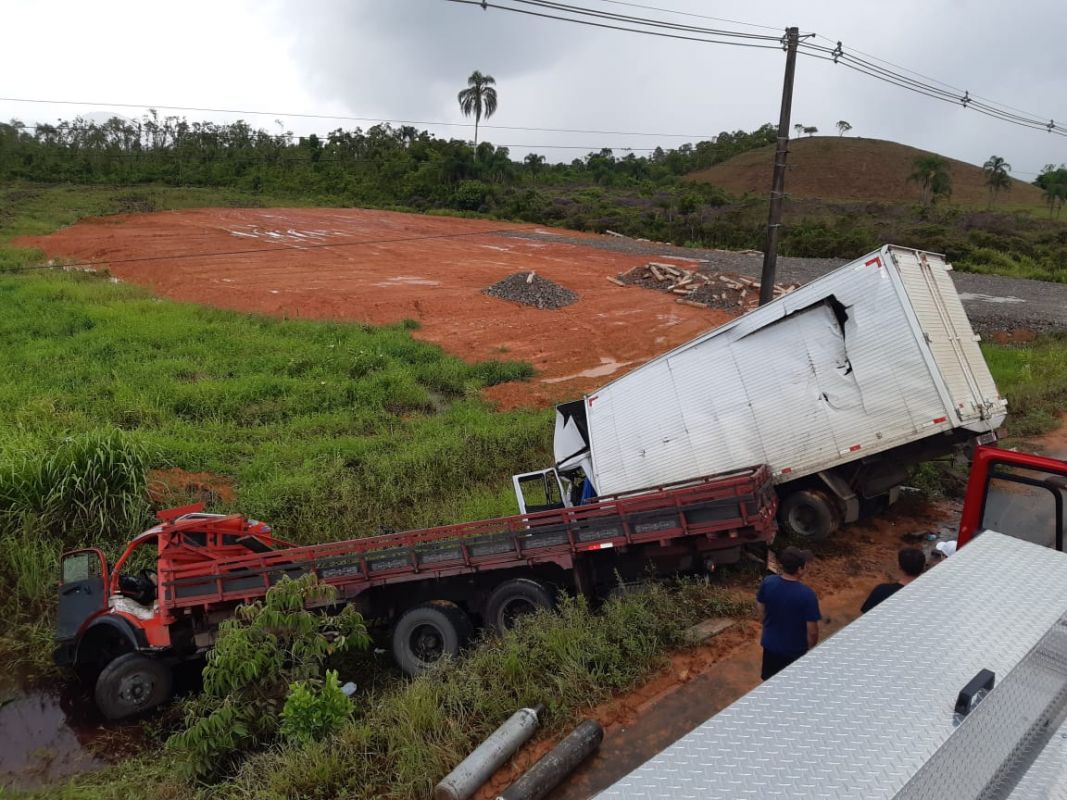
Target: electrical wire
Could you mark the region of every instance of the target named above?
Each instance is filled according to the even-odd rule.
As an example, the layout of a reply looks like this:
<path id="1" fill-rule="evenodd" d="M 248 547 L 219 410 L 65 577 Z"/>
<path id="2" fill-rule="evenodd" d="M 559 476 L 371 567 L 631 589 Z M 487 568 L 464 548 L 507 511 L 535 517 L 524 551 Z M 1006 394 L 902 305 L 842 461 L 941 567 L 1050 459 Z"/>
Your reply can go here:
<path id="1" fill-rule="evenodd" d="M 676 10 L 630 2 L 624 2 L 624 0 L 600 0 L 600 2 L 616 5 L 655 11 L 681 16 L 703 19 L 769 30 L 778 31 L 782 28 L 731 19 L 712 16 L 690 12 Z"/>
<path id="2" fill-rule="evenodd" d="M 766 41 L 779 42 L 782 35 L 753 34 L 672 22 L 622 14 L 572 5 L 554 0 L 510 0 L 514 3 L 544 8 L 556 11 L 597 18 L 693 33 Z"/>
<path id="3" fill-rule="evenodd" d="M 486 9 L 491 8 L 537 17 L 557 20 L 594 27 L 618 31 L 622 31 L 686 41 L 762 49 L 781 49 L 779 44 L 761 44 L 702 38 L 698 37 L 660 31 L 645 30 L 637 28 L 614 25 L 593 21 L 555 15 L 537 11 L 500 5 L 482 0 L 446 0 L 458 4 L 475 6 Z"/>
<path id="4" fill-rule="evenodd" d="M 436 120 L 413 120 L 341 115 L 331 115 L 295 112 L 265 111 L 158 104 L 119 102 L 104 102 L 35 98 L 0 97 L 0 102 L 32 104 L 85 106 L 148 109 L 161 109 L 173 111 L 260 116 L 287 117 L 302 119 L 316 119 L 361 122 L 375 122 L 402 125 L 417 125 L 474 128 L 474 123 L 447 122 Z M 640 131 L 625 131 L 494 125 L 481 123 L 479 129 L 504 130 L 528 132 L 569 133 L 596 135 L 622 135 L 651 137 L 700 139 L 709 135 L 705 133 L 667 133 Z M 286 134 L 268 134 L 282 139 Z"/>

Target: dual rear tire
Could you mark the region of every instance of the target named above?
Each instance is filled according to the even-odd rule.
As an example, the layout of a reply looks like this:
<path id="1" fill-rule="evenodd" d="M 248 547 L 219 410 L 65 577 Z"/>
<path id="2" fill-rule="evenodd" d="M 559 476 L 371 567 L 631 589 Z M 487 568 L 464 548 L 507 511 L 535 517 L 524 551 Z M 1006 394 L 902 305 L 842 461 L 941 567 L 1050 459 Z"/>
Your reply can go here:
<path id="1" fill-rule="evenodd" d="M 810 541 L 824 540 L 840 527 L 842 516 L 837 503 L 828 493 L 820 489 L 800 489 L 788 494 L 781 503 L 779 511 L 779 520 L 785 532 L 795 538 Z"/>
<path id="2" fill-rule="evenodd" d="M 443 659 L 456 657 L 470 638 L 474 629 L 469 616 L 455 603 L 444 600 L 435 600 L 409 609 L 402 614 L 394 627 L 392 637 L 392 653 L 397 664 L 407 675 L 413 676 L 424 672 Z M 549 610 L 554 607 L 554 597 L 549 587 L 539 581 L 525 578 L 507 580 L 494 589 L 486 603 L 485 624 L 499 633 L 509 629 L 524 615 L 543 609 Z"/>

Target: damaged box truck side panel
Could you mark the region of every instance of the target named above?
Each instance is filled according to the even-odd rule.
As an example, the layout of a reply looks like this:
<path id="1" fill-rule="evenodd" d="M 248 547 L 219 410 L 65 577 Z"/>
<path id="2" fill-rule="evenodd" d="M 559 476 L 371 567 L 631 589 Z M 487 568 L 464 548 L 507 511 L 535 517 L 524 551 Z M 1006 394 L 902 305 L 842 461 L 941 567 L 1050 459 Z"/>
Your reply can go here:
<path id="1" fill-rule="evenodd" d="M 942 257 L 889 245 L 634 370 L 587 397 L 584 408 L 589 445 L 587 468 L 598 493 L 610 493 L 727 470 L 739 464 L 769 463 L 779 483 L 789 481 L 959 428 L 981 433 L 995 429 L 1004 419 L 1004 409 Z M 567 436 L 569 453 L 556 452 L 562 470 L 574 452 L 574 437 Z"/>

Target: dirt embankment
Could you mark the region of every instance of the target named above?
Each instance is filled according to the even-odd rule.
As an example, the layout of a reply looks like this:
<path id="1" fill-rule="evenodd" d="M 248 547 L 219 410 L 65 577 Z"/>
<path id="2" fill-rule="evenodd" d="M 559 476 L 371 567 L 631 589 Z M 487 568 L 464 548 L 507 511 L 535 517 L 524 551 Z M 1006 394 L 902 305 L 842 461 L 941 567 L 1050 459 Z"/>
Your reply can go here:
<path id="1" fill-rule="evenodd" d="M 167 298 L 293 318 L 346 320 L 386 324 L 414 318 L 422 327 L 414 334 L 468 360 L 511 359 L 530 361 L 538 371 L 531 383 L 496 386 L 487 393 L 504 408 L 549 404 L 572 398 L 730 318 L 725 312 L 684 306 L 661 294 L 617 286 L 606 279 L 646 262 L 644 256 L 583 247 L 546 229 L 506 223 L 354 209 L 204 209 L 89 219 L 45 237 L 19 239 L 19 245 L 40 247 L 51 257 L 93 261 L 119 279 L 147 287 Z M 511 274 L 532 272 L 579 295 L 577 302 L 559 309 L 541 309 L 488 296 L 482 291 Z M 536 239 L 499 236 L 502 231 L 540 231 Z M 686 258 L 666 257 L 672 263 L 689 264 Z"/>

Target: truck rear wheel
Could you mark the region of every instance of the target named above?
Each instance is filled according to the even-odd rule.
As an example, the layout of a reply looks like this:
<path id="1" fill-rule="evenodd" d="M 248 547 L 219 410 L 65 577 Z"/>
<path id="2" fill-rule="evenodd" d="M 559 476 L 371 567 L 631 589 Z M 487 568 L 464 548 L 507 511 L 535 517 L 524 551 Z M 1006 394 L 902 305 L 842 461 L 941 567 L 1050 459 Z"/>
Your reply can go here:
<path id="1" fill-rule="evenodd" d="M 511 628 L 520 617 L 541 610 L 550 610 L 554 608 L 554 597 L 550 588 L 540 581 L 527 578 L 516 578 L 501 583 L 490 595 L 487 601 L 485 615 L 485 623 L 499 633 Z"/>
<path id="2" fill-rule="evenodd" d="M 167 700 L 171 696 L 173 678 L 170 668 L 159 661 L 137 653 L 128 653 L 113 660 L 104 667 L 96 681 L 94 695 L 96 705 L 107 719 L 116 720 L 128 718 L 155 708 Z"/>
<path id="3" fill-rule="evenodd" d="M 825 493 L 816 489 L 802 489 L 789 494 L 782 503 L 779 514 L 780 521 L 787 534 L 812 541 L 825 539 L 840 526 L 840 514 L 833 500 Z"/>
<path id="4" fill-rule="evenodd" d="M 411 608 L 402 614 L 393 630 L 392 641 L 393 656 L 400 667 L 409 677 L 420 674 L 444 657 L 455 657 L 471 635 L 472 627 L 469 617 L 460 607 L 449 601 L 437 600 Z"/>

